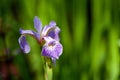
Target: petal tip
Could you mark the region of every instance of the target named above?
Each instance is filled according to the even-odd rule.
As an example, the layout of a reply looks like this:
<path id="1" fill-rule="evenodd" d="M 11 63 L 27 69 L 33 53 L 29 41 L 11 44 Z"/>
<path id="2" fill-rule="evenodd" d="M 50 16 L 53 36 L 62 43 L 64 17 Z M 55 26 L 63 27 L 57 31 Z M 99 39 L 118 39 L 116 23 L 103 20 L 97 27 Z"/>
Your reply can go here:
<path id="1" fill-rule="evenodd" d="M 30 47 L 27 42 L 25 36 L 21 36 L 18 40 L 21 50 L 25 53 L 29 53 L 30 51 Z"/>
<path id="2" fill-rule="evenodd" d="M 25 53 L 29 53 L 30 51 L 30 47 L 27 46 L 23 51 Z"/>
<path id="3" fill-rule="evenodd" d="M 49 25 L 54 26 L 56 26 L 56 22 L 55 21 L 51 21 L 49 24 Z"/>
<path id="4" fill-rule="evenodd" d="M 37 32 L 41 32 L 42 26 L 42 24 L 40 20 L 37 16 L 35 16 L 33 22 L 34 20 L 34 26 L 37 31 Z"/>
<path id="5" fill-rule="evenodd" d="M 22 34 L 22 28 L 19 29 L 20 34 Z"/>

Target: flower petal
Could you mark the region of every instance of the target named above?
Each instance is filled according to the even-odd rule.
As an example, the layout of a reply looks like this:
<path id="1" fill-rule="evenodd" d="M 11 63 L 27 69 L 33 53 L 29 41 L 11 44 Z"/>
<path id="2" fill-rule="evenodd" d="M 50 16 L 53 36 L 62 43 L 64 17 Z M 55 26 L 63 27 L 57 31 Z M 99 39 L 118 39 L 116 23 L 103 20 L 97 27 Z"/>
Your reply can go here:
<path id="1" fill-rule="evenodd" d="M 27 42 L 25 36 L 21 36 L 18 41 L 19 41 L 20 47 L 24 53 L 29 53 L 30 51 L 30 47 Z"/>
<path id="2" fill-rule="evenodd" d="M 53 30 L 51 31 L 55 30 L 56 24 L 54 21 L 52 21 L 48 24 L 50 25 L 47 25 L 43 28 L 42 33 L 43 36 L 47 36 L 50 31 Z"/>
<path id="3" fill-rule="evenodd" d="M 56 26 L 56 22 L 55 21 L 51 21 L 49 24 L 49 25 L 54 26 Z"/>
<path id="4" fill-rule="evenodd" d="M 59 57 L 62 53 L 63 49 L 62 45 L 59 43 L 60 42 L 53 39 L 52 41 L 48 40 L 46 41 L 49 41 L 45 43 L 42 49 L 42 55 L 45 56 L 49 57 L 53 60 L 59 59 Z M 51 37 L 47 38 L 45 39 L 49 39 Z M 52 39 L 53 38 L 51 38 L 51 39 Z"/>
<path id="5" fill-rule="evenodd" d="M 49 31 L 48 36 L 49 36 L 58 41 L 59 41 L 59 35 L 60 29 L 61 28 L 57 27 L 53 30 Z"/>
<path id="6" fill-rule="evenodd" d="M 41 33 L 42 28 L 42 24 L 40 20 L 36 15 L 34 18 L 34 26 L 38 33 Z"/>
<path id="7" fill-rule="evenodd" d="M 41 35 L 42 33 L 42 36 L 47 36 L 49 31 L 56 29 L 55 28 L 55 26 L 47 25 L 43 28 Z"/>
<path id="8" fill-rule="evenodd" d="M 31 30 L 24 30 L 20 29 L 20 34 L 25 35 L 30 35 L 34 37 L 38 40 L 40 39 L 40 34 L 35 32 Z"/>
<path id="9" fill-rule="evenodd" d="M 50 25 L 45 26 L 42 31 L 42 36 L 49 36 L 58 41 L 59 41 L 59 36 L 60 28 L 55 25 L 57 24 L 53 21 L 52 21 L 48 24 Z"/>
<path id="10" fill-rule="evenodd" d="M 48 36 L 42 38 L 48 43 L 52 41 L 56 41 L 54 39 Z"/>

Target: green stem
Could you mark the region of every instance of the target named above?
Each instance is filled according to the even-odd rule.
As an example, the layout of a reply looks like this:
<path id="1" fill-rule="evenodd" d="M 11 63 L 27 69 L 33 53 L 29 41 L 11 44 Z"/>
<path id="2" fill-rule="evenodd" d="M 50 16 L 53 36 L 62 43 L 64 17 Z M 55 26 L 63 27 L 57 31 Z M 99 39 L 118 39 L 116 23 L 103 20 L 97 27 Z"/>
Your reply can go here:
<path id="1" fill-rule="evenodd" d="M 52 80 L 52 74 L 53 76 L 52 70 L 52 66 L 51 59 L 47 57 L 44 57 L 44 74 L 45 80 Z"/>

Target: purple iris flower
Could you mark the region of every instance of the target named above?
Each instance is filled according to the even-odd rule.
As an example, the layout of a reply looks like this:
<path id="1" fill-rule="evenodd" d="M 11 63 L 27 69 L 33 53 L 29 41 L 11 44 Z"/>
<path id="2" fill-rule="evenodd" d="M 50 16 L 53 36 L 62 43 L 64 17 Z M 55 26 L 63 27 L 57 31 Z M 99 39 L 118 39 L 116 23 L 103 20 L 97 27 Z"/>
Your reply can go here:
<path id="1" fill-rule="evenodd" d="M 19 41 L 20 47 L 24 53 L 29 53 L 30 51 L 30 47 L 26 40 L 26 35 L 28 35 L 32 36 L 37 40 L 39 44 L 43 46 L 42 49 L 42 55 L 48 57 L 49 57 L 54 61 L 57 59 L 59 59 L 59 57 L 62 53 L 63 49 L 63 47 L 59 41 L 59 34 L 60 30 L 59 27 L 57 27 L 55 22 L 53 21 L 50 22 L 49 25 L 47 25 L 43 27 L 42 28 L 42 24 L 40 20 L 36 15 L 34 18 L 34 26 L 36 30 L 36 32 L 32 30 L 24 30 L 20 29 L 20 33 L 21 35 L 18 41 Z"/>

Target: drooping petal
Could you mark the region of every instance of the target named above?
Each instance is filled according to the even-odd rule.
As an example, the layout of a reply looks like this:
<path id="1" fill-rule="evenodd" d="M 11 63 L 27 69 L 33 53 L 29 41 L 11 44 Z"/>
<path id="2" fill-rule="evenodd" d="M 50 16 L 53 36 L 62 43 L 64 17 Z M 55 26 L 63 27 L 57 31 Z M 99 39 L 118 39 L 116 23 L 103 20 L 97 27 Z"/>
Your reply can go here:
<path id="1" fill-rule="evenodd" d="M 25 35 L 23 34 L 27 35 L 26 34 L 30 35 L 34 35 L 33 31 L 31 30 L 24 30 L 20 29 L 20 34 Z"/>
<path id="2" fill-rule="evenodd" d="M 38 33 L 41 33 L 42 28 L 42 24 L 40 20 L 36 15 L 34 18 L 34 26 Z"/>
<path id="3" fill-rule="evenodd" d="M 20 34 L 25 35 L 30 35 L 34 37 L 38 40 L 40 39 L 40 34 L 31 30 L 24 30 L 20 29 Z"/>
<path id="4" fill-rule="evenodd" d="M 48 36 L 49 36 L 58 41 L 59 41 L 59 35 L 60 29 L 61 28 L 57 27 L 55 29 L 48 32 Z"/>
<path id="5" fill-rule="evenodd" d="M 42 49 L 42 55 L 45 56 L 49 57 L 53 60 L 59 59 L 59 57 L 62 53 L 63 49 L 62 45 L 58 42 L 60 41 L 57 41 L 49 37 L 47 37 L 46 36 L 45 41 L 49 41 L 45 43 Z M 51 40 L 46 40 L 46 39 L 50 39 Z"/>
<path id="6" fill-rule="evenodd" d="M 25 36 L 21 36 L 18 41 L 20 45 L 20 47 L 24 53 L 29 53 L 30 51 L 30 47 L 26 40 Z"/>

